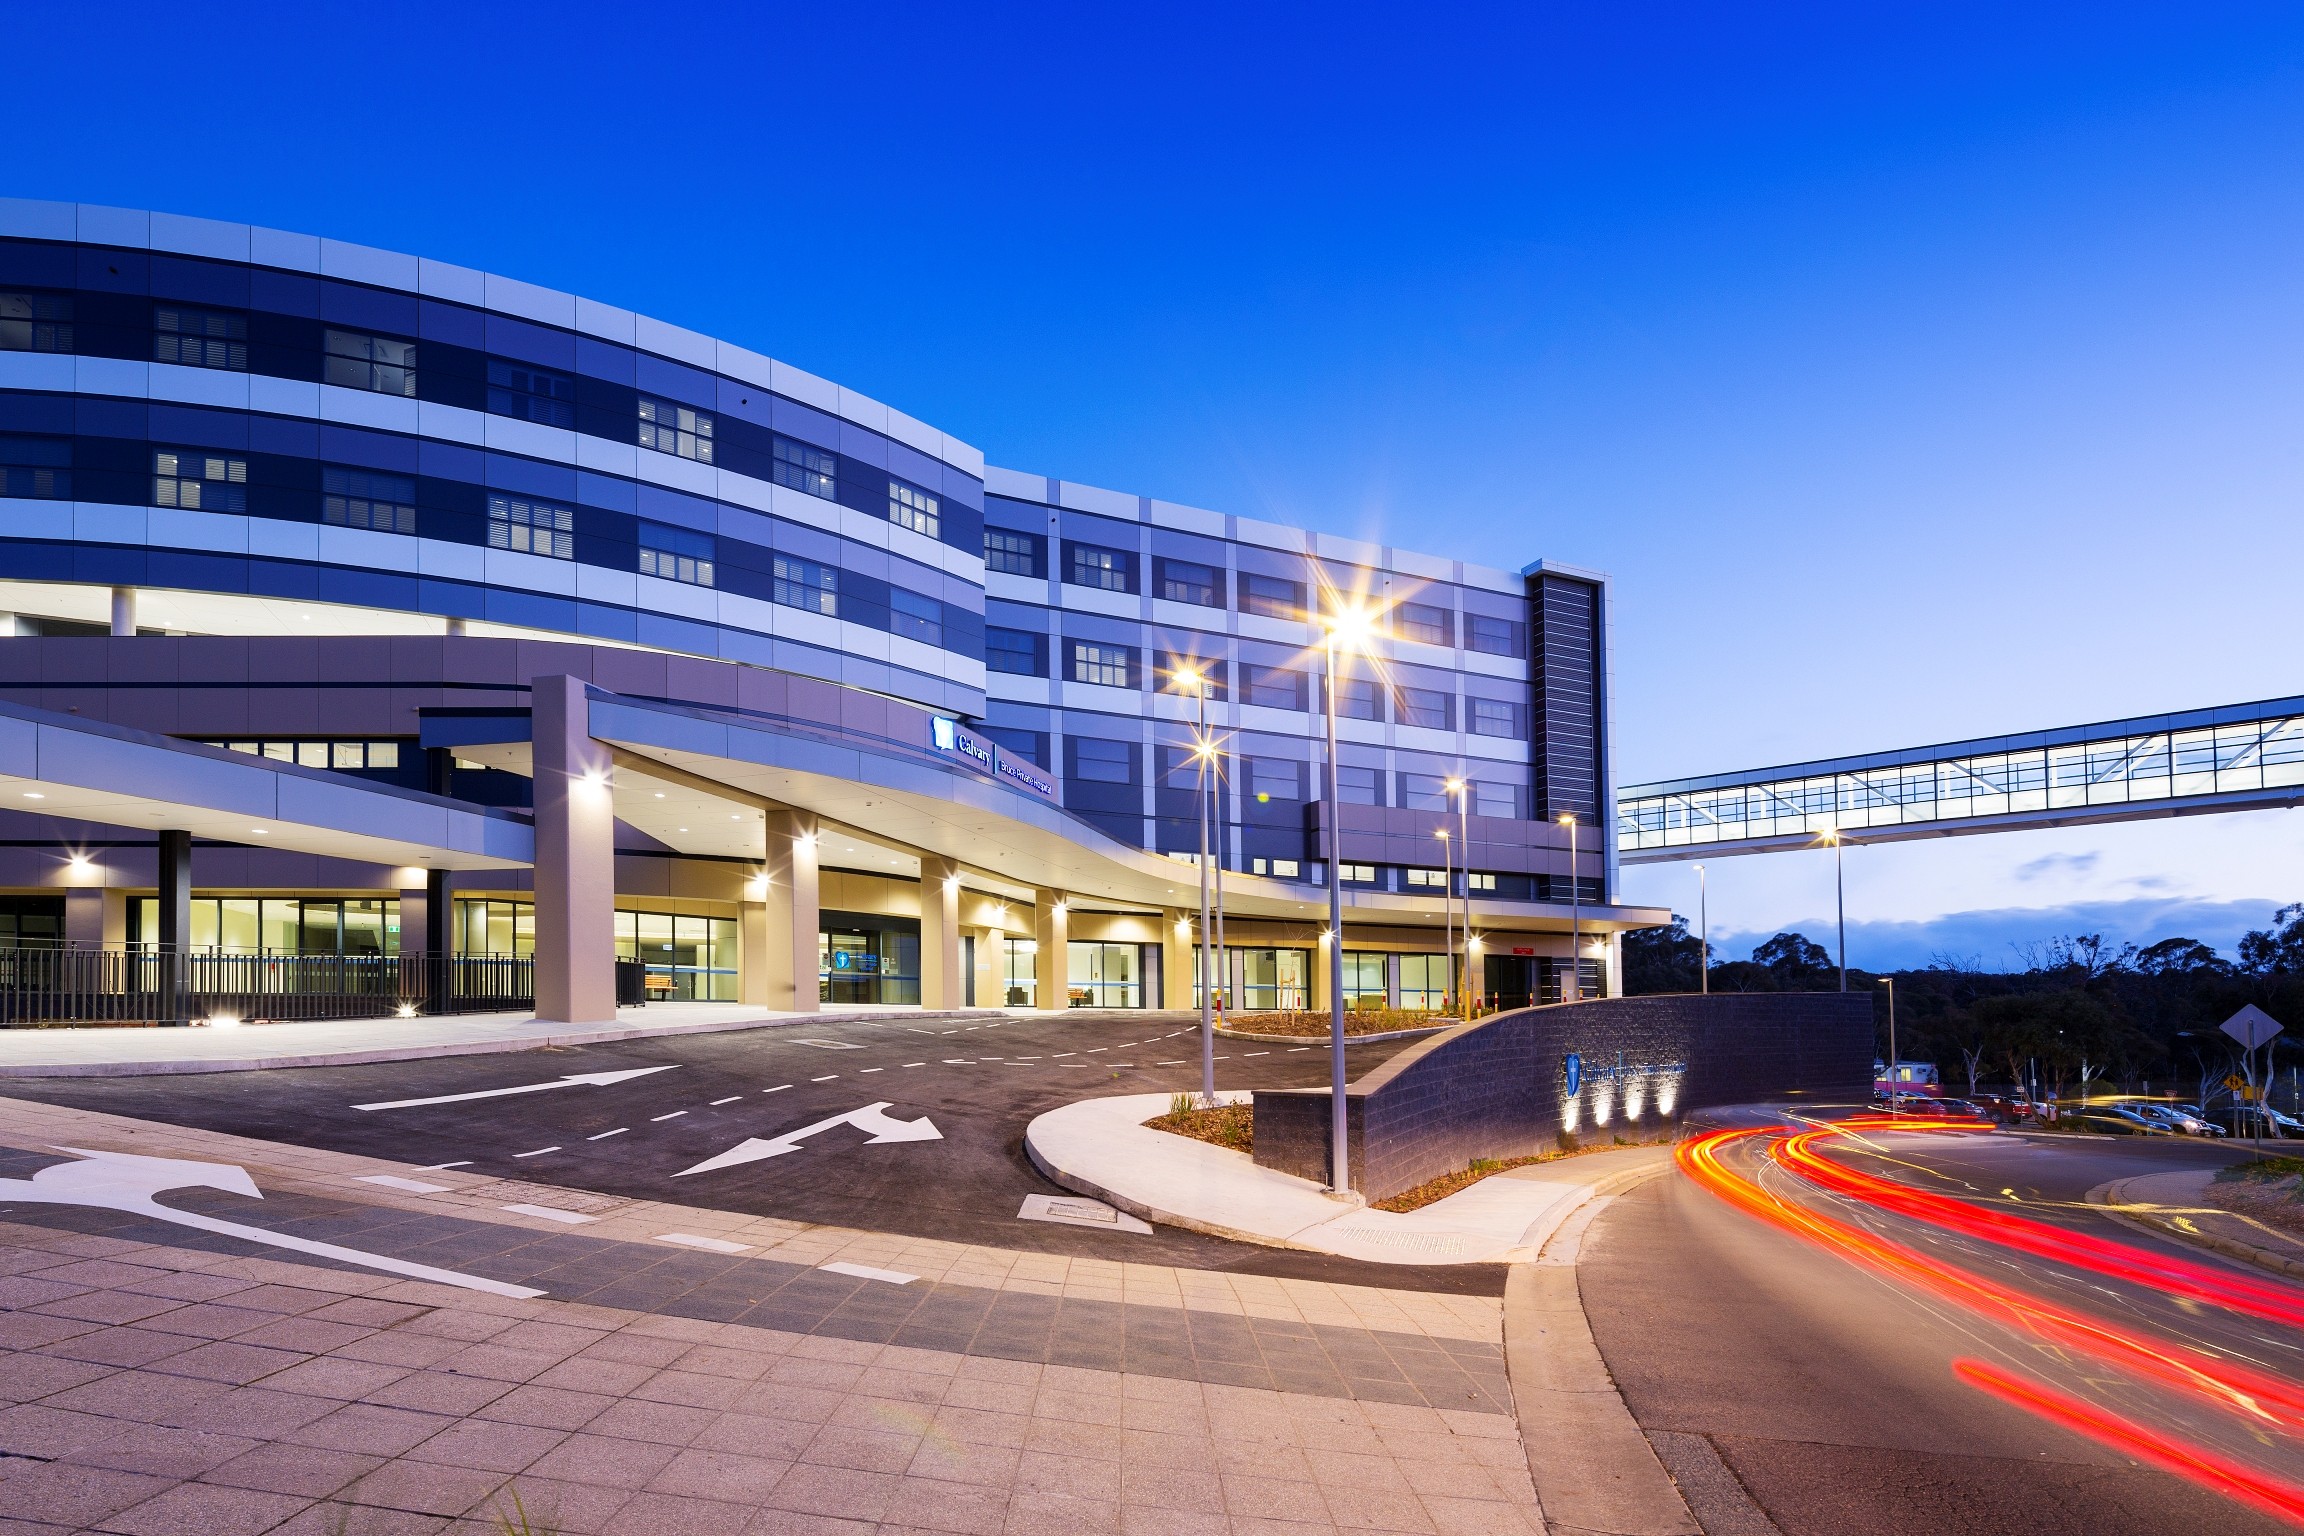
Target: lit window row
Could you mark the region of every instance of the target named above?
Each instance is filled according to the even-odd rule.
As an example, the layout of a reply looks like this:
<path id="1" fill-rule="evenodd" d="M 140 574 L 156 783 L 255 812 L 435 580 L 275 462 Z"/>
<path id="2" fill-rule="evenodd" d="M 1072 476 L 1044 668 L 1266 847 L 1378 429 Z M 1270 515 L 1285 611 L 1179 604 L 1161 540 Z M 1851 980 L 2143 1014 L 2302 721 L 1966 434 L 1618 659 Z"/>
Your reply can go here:
<path id="1" fill-rule="evenodd" d="M 282 741 L 215 740 L 203 744 L 306 767 L 339 770 L 378 770 L 399 768 L 403 743 L 395 740 L 304 740 Z"/>

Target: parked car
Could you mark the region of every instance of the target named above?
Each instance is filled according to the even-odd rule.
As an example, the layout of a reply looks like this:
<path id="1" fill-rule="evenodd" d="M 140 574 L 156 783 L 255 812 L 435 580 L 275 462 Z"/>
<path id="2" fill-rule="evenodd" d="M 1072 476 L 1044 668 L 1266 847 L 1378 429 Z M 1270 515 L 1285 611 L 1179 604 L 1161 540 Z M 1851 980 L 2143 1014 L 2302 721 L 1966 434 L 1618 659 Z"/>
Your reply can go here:
<path id="1" fill-rule="evenodd" d="M 2069 1111 L 2062 1116 L 2060 1123 L 2068 1127 L 2101 1133 L 2129 1135 L 2150 1135 L 2172 1136 L 2177 1134 L 2174 1128 L 2123 1106 L 2111 1105 L 2094 1105 L 2082 1110 Z"/>
<path id="2" fill-rule="evenodd" d="M 2201 1116 L 2189 1113 L 2178 1106 L 2157 1103 L 2143 1102 L 2126 1106 L 2183 1134 L 2199 1136 L 2222 1137 L 2227 1133 L 2219 1126 Z"/>
<path id="3" fill-rule="evenodd" d="M 1933 1110 L 1942 1117 L 1953 1119 L 1973 1119 L 1986 1122 L 1992 1118 L 1991 1113 L 1975 1102 L 1957 1098 L 1945 1098 L 1934 1101 Z"/>

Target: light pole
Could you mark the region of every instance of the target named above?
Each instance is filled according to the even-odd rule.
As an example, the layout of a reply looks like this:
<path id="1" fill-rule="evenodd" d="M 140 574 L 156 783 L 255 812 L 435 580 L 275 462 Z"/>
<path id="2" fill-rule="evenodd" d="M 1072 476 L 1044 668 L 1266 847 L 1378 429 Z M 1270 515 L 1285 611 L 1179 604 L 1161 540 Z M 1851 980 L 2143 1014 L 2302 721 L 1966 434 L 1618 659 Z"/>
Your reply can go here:
<path id="1" fill-rule="evenodd" d="M 1340 776 L 1337 745 L 1338 685 L 1338 650 L 1357 650 L 1365 641 L 1371 618 L 1363 611 L 1332 602 L 1323 620 L 1325 665 L 1327 770 L 1325 792 L 1328 839 L 1328 866 L 1331 1041 L 1331 1188 L 1340 1195 L 1351 1189 L 1347 1132 L 1345 1033 L 1342 978 L 1343 949 L 1341 883 Z"/>
<path id="2" fill-rule="evenodd" d="M 1839 991 L 1846 993 L 1847 985 L 1844 885 L 1841 852 L 1843 840 L 1837 827 L 1821 833 L 1822 840 L 1833 849 L 1835 856 L 1835 879 L 1838 932 L 1838 951 Z"/>
<path id="3" fill-rule="evenodd" d="M 1897 1056 L 1894 992 L 1894 976 L 1879 978 L 1887 989 L 1888 1003 L 1888 1059 L 1887 1068 L 1889 1112 L 1893 1118 L 1897 1113 Z"/>
<path id="4" fill-rule="evenodd" d="M 1199 769 L 1200 981 L 1200 1013 L 1203 1050 L 1202 1097 L 1204 1107 L 1215 1106 L 1212 998 L 1214 977 L 1210 948 L 1211 936 L 1210 806 L 1213 792 L 1212 754 L 1207 727 L 1207 679 L 1192 667 L 1179 667 L 1173 675 L 1178 685 L 1192 688 L 1198 698 L 1198 725 L 1194 753 Z"/>
<path id="5" fill-rule="evenodd" d="M 1699 958 L 1700 994 L 1708 995 L 1709 948 L 1708 943 L 1708 883 L 1704 864 L 1698 863 L 1694 868 L 1699 877 L 1700 895 L 1699 903 L 1700 919 L 1700 954 Z"/>
<path id="6" fill-rule="evenodd" d="M 1571 857 L 1569 875 L 1572 911 L 1572 940 L 1568 984 L 1563 989 L 1563 1001 L 1578 1001 L 1581 996 L 1580 883 L 1577 852 L 1577 820 L 1572 812 L 1563 814 L 1558 820 L 1569 829 Z"/>
<path id="7" fill-rule="evenodd" d="M 1444 875 L 1444 954 L 1448 957 L 1447 966 L 1452 982 L 1454 969 L 1454 892 L 1450 834 L 1445 827 L 1435 829 L 1434 834 L 1443 849 Z M 1452 994 L 1454 990 L 1452 983 L 1448 990 Z"/>

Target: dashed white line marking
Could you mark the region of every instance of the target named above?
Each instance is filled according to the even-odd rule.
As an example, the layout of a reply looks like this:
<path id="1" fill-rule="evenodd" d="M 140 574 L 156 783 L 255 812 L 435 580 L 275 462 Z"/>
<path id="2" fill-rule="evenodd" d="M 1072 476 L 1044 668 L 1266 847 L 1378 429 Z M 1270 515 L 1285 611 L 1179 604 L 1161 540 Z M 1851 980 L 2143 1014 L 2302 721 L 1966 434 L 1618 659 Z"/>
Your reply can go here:
<path id="1" fill-rule="evenodd" d="M 514 1155 L 515 1159 L 523 1159 L 555 1152 L 562 1149 L 557 1145 L 540 1148 Z"/>
<path id="2" fill-rule="evenodd" d="M 953 1064 L 960 1065 L 975 1064 L 973 1059 L 948 1058 L 943 1060 L 943 1064 Z"/>
<path id="3" fill-rule="evenodd" d="M 1089 1053 L 1101 1053 L 1111 1048 L 1108 1047 L 1090 1048 Z"/>
<path id="4" fill-rule="evenodd" d="M 822 1270 L 856 1278 L 880 1281 L 900 1285 L 909 1284 L 920 1277 L 913 1274 L 842 1262 L 831 1262 L 818 1266 Z"/>
<path id="5" fill-rule="evenodd" d="M 917 1061 L 915 1062 L 903 1064 L 904 1067 L 911 1068 L 924 1067 L 927 1063 Z"/>
<path id="6" fill-rule="evenodd" d="M 987 1056 L 979 1059 L 986 1061 L 1001 1061 L 1006 1058 L 999 1056 Z"/>
<path id="7" fill-rule="evenodd" d="M 431 1193 L 444 1192 L 448 1187 L 390 1175 L 360 1176 L 359 1181 L 413 1193 Z"/>
<path id="8" fill-rule="evenodd" d="M 737 1102 L 741 1096 L 732 1096 L 712 1101 L 708 1107 L 718 1107 L 727 1104 Z"/>
<path id="9" fill-rule="evenodd" d="M 689 1111 L 681 1110 L 655 1117 L 651 1117 L 651 1123 L 658 1123 L 683 1116 Z"/>
<path id="10" fill-rule="evenodd" d="M 775 1092 L 785 1091 L 794 1085 L 789 1084 L 786 1084 L 762 1090 L 763 1094 L 771 1094 Z"/>
<path id="11" fill-rule="evenodd" d="M 1155 1064 L 1157 1065 L 1170 1065 L 1185 1064 L 1183 1059 L 1169 1061 L 1162 1061 Z"/>
<path id="12" fill-rule="evenodd" d="M 532 1204 L 507 1204 L 499 1208 L 507 1211 L 572 1225 L 591 1223 L 598 1218 L 585 1214 Z"/>
<path id="13" fill-rule="evenodd" d="M 1271 1054 L 1267 1049 L 1266 1051 L 1255 1051 L 1243 1053 L 1245 1057 L 1253 1057 Z"/>
<path id="14" fill-rule="evenodd" d="M 585 1138 L 589 1141 L 595 1141 L 626 1133 L 629 1127 L 616 1129 Z"/>
<path id="15" fill-rule="evenodd" d="M 1311 1050 L 1313 1047 L 1298 1047 L 1288 1049 L 1287 1053 L 1297 1053 Z"/>
<path id="16" fill-rule="evenodd" d="M 1061 1059 L 1077 1055 L 1077 1052 L 1064 1052 L 1060 1053 L 1055 1053 L 1054 1059 Z"/>
<path id="17" fill-rule="evenodd" d="M 827 1074 L 827 1075 L 811 1078 L 810 1082 L 819 1082 L 835 1080 L 840 1074 Z"/>
<path id="18" fill-rule="evenodd" d="M 724 1254 L 735 1254 L 750 1251 L 749 1246 L 721 1239 L 676 1232 L 656 1235 L 654 1240 L 672 1244 Z"/>
<path id="19" fill-rule="evenodd" d="M 424 1165 L 425 1171 L 436 1171 L 467 1166 L 471 1166 L 470 1159 L 431 1165 Z"/>
<path id="20" fill-rule="evenodd" d="M 885 1069 L 878 1067 L 861 1069 L 860 1075 L 862 1075 L 879 1072 Z"/>

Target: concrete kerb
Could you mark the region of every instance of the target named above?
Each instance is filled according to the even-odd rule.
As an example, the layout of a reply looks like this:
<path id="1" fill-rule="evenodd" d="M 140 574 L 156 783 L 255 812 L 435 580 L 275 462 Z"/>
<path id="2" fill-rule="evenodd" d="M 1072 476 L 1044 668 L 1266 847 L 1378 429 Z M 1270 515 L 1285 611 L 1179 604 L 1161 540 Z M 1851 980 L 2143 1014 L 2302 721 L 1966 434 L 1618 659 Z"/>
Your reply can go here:
<path id="1" fill-rule="evenodd" d="M 1326 1034 L 1306 1036 L 1242 1031 L 1220 1026 L 1213 1032 L 1221 1038 L 1258 1042 L 1298 1045 L 1331 1043 L 1331 1036 Z M 1347 1044 L 1362 1044 L 1425 1037 L 1456 1027 L 1461 1021 L 1451 1021 L 1444 1024 L 1370 1034 L 1347 1034 Z"/>
<path id="2" fill-rule="evenodd" d="M 1535 1260 L 1510 1266 L 1503 1311 L 1506 1362 L 1524 1450 L 1548 1531 L 1627 1536 L 1702 1536 L 1702 1528 L 1649 1440 L 1626 1407 L 1591 1334 L 1580 1290 L 1578 1261 L 1587 1232 L 1617 1193 L 1668 1171 L 1668 1163 L 1624 1171 L 1595 1185 L 1548 1237 Z"/>
<path id="3" fill-rule="evenodd" d="M 576 1027 L 536 1023 L 531 1016 L 515 1014 L 445 1016 L 416 1021 L 354 1019 L 310 1024 L 250 1025 L 232 1033 L 232 1040 L 259 1048 L 266 1032 L 326 1028 L 350 1031 L 415 1024 L 436 1037 L 449 1030 L 496 1031 L 467 1038 L 428 1038 L 361 1049 L 288 1050 L 239 1056 L 147 1055 L 107 1059 L 19 1061 L 6 1060 L 10 1046 L 115 1045 L 132 1032 L 139 1038 L 126 1043 L 154 1050 L 180 1050 L 213 1039 L 204 1030 L 124 1028 L 0 1030 L 0 1080 L 15 1079 L 205 1074 L 287 1068 L 354 1065 L 614 1043 L 625 1041 L 807 1025 L 834 1025 L 901 1018 L 909 1022 L 947 1022 L 1016 1016 L 1017 1010 L 993 1009 L 926 1011 L 890 1007 L 874 1011 L 765 1014 L 754 1012 L 740 1017 Z"/>
<path id="4" fill-rule="evenodd" d="M 2209 1232 L 2162 1210 L 2163 1202 L 2145 1198 L 2133 1187 L 2153 1179 L 2196 1181 L 2202 1189 L 2213 1176 L 2214 1172 L 2138 1175 L 2101 1184 L 2087 1191 L 2083 1199 L 2104 1209 L 2114 1219 L 2155 1236 L 2172 1238 L 2295 1279 L 2304 1279 L 2304 1260 L 2263 1246 Z"/>

